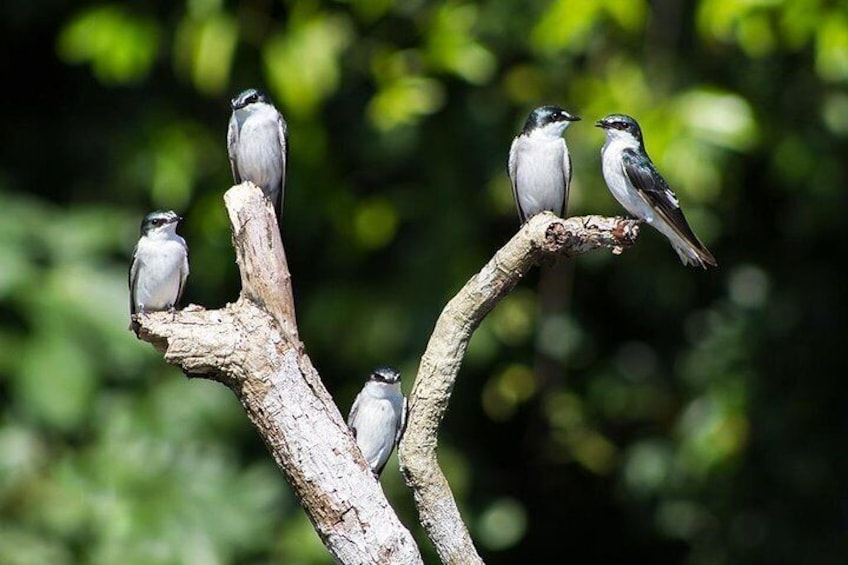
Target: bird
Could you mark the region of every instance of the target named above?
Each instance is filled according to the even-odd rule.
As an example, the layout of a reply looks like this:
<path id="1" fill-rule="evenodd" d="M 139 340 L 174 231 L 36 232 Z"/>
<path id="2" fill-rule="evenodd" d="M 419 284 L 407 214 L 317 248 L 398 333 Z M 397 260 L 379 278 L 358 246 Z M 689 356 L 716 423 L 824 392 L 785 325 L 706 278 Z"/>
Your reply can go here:
<path id="1" fill-rule="evenodd" d="M 382 366 L 374 369 L 370 374 L 365 384 L 354 400 L 348 418 L 348 425 L 375 478 L 379 477 L 392 451 L 400 440 L 406 421 L 407 401 L 401 390 L 400 372 L 390 366 Z"/>
<path id="2" fill-rule="evenodd" d="M 692 231 L 674 193 L 653 164 L 645 149 L 641 128 L 635 119 L 625 114 L 610 114 L 594 123 L 605 131 L 606 140 L 601 152 L 603 177 L 612 195 L 630 214 L 654 227 L 668 239 L 684 265 L 698 266 L 705 269 L 709 266 L 716 267 L 717 263 L 713 255 Z"/>
<path id="3" fill-rule="evenodd" d="M 572 172 L 570 155 L 562 135 L 571 122 L 580 121 L 581 117 L 571 114 L 557 106 L 548 105 L 535 108 L 528 116 L 521 131 L 513 140 L 509 151 L 508 171 L 521 224 L 540 212 L 547 210 L 559 216 L 564 216 L 566 209 Z"/>
<path id="4" fill-rule="evenodd" d="M 176 228 L 182 218 L 173 211 L 156 210 L 146 215 L 141 224 L 140 237 L 133 251 L 128 280 L 130 297 L 131 330 L 138 332 L 138 324 L 135 320 L 136 314 L 154 311 L 173 311 L 181 298 L 189 272 L 188 248 L 184 239 L 176 233 Z"/>
<path id="5" fill-rule="evenodd" d="M 279 224 L 282 214 L 282 206 L 286 177 L 288 145 L 287 123 L 283 116 L 271 102 L 268 96 L 260 90 L 250 88 L 243 91 L 231 100 L 232 113 L 229 121 L 227 139 L 228 153 L 235 184 L 249 181 L 259 187 L 272 202 Z"/>

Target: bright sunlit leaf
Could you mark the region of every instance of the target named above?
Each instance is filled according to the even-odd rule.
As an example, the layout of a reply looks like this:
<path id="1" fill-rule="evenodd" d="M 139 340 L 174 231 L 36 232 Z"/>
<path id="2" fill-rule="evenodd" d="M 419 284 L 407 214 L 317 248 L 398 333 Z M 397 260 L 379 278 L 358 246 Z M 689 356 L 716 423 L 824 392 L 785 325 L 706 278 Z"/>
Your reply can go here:
<path id="1" fill-rule="evenodd" d="M 569 0 L 557 0 L 548 9 L 532 31 L 530 38 L 534 47 L 542 52 L 550 52 L 562 49 L 575 51 L 583 47 L 590 31 L 598 18 L 603 8 L 600 2 L 576 2 Z"/>
<path id="2" fill-rule="evenodd" d="M 835 82 L 848 80 L 848 15 L 834 13 L 825 18 L 818 30 L 816 45 L 816 70 L 824 79 Z"/>
<path id="3" fill-rule="evenodd" d="M 453 72 L 472 83 L 479 84 L 487 81 L 493 74 L 496 63 L 491 53 L 474 39 L 473 28 L 476 22 L 478 9 L 476 5 L 448 3 L 437 9 L 433 24 L 428 32 L 428 54 L 431 62 L 438 68 Z"/>
<path id="4" fill-rule="evenodd" d="M 178 47 L 174 50 L 175 64 L 182 73 L 188 75 L 199 91 L 209 94 L 217 94 L 224 90 L 228 84 L 235 50 L 238 38 L 237 22 L 230 16 L 224 13 L 216 13 L 199 20 L 188 18 L 183 20 L 177 32 L 176 43 Z"/>
<path id="5" fill-rule="evenodd" d="M 155 21 L 130 11 L 122 6 L 106 4 L 90 8 L 80 13 L 61 31 L 58 41 L 59 55 L 69 63 L 89 63 L 96 77 L 103 83 L 133 83 L 145 78 L 151 69 L 159 49 L 159 27 Z"/>
<path id="6" fill-rule="evenodd" d="M 288 112 L 305 117 L 316 112 L 320 104 L 336 89 L 340 74 L 340 60 L 353 35 L 350 22 L 345 15 L 318 13 L 309 15 L 294 14 L 286 31 L 273 34 L 262 50 L 264 66 L 272 91 L 279 94 L 282 104 Z"/>
<path id="7" fill-rule="evenodd" d="M 420 76 L 406 76 L 393 81 L 378 92 L 369 104 L 368 113 L 374 125 L 383 130 L 389 130 L 396 127 L 413 123 L 425 115 L 433 113 L 440 108 L 444 101 L 444 92 L 442 84 L 438 81 Z"/>
<path id="8" fill-rule="evenodd" d="M 751 106 L 744 98 L 736 94 L 712 90 L 701 89 L 692 91 L 679 97 L 676 104 L 682 120 L 701 138 L 716 145 L 736 150 L 743 150 L 752 146 L 757 136 L 756 124 Z"/>

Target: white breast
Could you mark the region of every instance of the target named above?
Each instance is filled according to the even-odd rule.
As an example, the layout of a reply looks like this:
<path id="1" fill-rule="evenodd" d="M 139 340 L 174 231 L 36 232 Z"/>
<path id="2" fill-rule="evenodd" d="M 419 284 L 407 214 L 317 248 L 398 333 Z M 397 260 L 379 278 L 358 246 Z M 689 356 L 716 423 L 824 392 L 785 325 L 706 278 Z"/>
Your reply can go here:
<path id="1" fill-rule="evenodd" d="M 283 157 L 280 152 L 282 143 L 279 137 L 277 114 L 272 108 L 254 111 L 243 122 L 240 131 L 237 158 L 238 171 L 243 180 L 249 180 L 264 190 L 268 194 L 278 189 L 282 178 Z"/>
<path id="2" fill-rule="evenodd" d="M 403 398 L 399 391 L 394 391 L 392 386 L 375 383 L 368 383 L 363 389 L 355 417 L 351 424 L 356 430 L 356 441 L 372 469 L 381 467 L 390 456 L 401 420 L 403 407 Z"/>
<path id="3" fill-rule="evenodd" d="M 569 176 L 567 152 L 564 140 L 558 137 L 530 134 L 517 137 L 512 146 L 514 167 L 511 172 L 516 189 L 517 202 L 526 217 L 530 217 L 542 211 L 547 210 L 561 215 L 567 198 L 567 180 Z"/>
<path id="4" fill-rule="evenodd" d="M 136 310 L 154 311 L 167 309 L 175 305 L 179 291 L 185 259 L 185 249 L 179 241 L 169 239 L 153 241 L 143 237 L 139 242 L 136 254 L 137 268 L 137 276 L 135 290 L 135 302 Z"/>

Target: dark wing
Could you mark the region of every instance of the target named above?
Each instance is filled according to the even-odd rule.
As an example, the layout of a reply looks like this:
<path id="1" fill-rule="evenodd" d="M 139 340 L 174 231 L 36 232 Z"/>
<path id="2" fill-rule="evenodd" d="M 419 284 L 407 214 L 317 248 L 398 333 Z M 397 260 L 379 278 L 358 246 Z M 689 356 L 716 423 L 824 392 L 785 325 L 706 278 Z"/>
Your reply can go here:
<path id="1" fill-rule="evenodd" d="M 349 427 L 353 433 L 355 439 L 357 434 L 354 424 L 358 410 L 361 396 L 361 391 L 356 397 L 351 408 L 348 418 L 347 423 Z"/>
<path id="2" fill-rule="evenodd" d="M 568 202 L 573 169 L 571 157 L 563 140 L 564 157 L 563 162 L 564 171 L 567 171 L 564 177 L 564 191 L 562 209 L 558 215 L 562 218 L 566 218 L 566 213 Z"/>
<path id="3" fill-rule="evenodd" d="M 180 274 L 180 284 L 174 306 L 176 308 L 179 303 L 184 291 L 186 283 L 187 278 L 190 272 L 189 266 L 188 255 L 188 247 L 184 240 L 181 242 L 185 252 L 184 259 Z"/>
<path id="4" fill-rule="evenodd" d="M 130 299 L 130 316 L 136 313 L 135 310 L 135 290 L 138 273 L 138 265 L 136 259 L 136 255 L 138 247 L 137 244 L 133 251 L 130 267 L 128 273 L 129 301 Z M 131 320 L 130 329 L 133 329 L 133 324 Z"/>
<path id="5" fill-rule="evenodd" d="M 656 169 L 650 160 L 640 157 L 633 149 L 625 149 L 622 153 L 624 172 L 642 199 L 652 207 L 662 218 L 680 237 L 689 242 L 700 251 L 712 257 L 691 229 L 679 205 L 677 198 L 666 182 Z"/>
<path id="6" fill-rule="evenodd" d="M 397 446 L 405 430 L 406 424 L 408 407 L 407 406 L 407 398 L 403 397 L 401 412 L 401 417 L 397 431 L 395 439 L 395 446 Z"/>
<path id="7" fill-rule="evenodd" d="M 525 224 L 526 218 L 519 201 L 517 191 L 517 177 L 518 157 L 517 159 L 518 150 L 516 146 L 520 136 L 514 139 L 510 148 L 508 164 L 508 173 L 511 183 L 514 199 L 521 224 Z"/>
<path id="8" fill-rule="evenodd" d="M 277 118 L 278 137 L 280 141 L 280 147 L 282 159 L 281 178 L 280 184 L 279 199 L 275 204 L 278 222 L 281 220 L 282 202 L 284 197 L 284 193 L 286 182 L 286 173 L 288 158 L 288 150 L 287 123 L 282 115 L 278 110 Z"/>
<path id="9" fill-rule="evenodd" d="M 401 411 L 400 418 L 393 445 L 391 449 L 395 449 L 398 445 L 406 426 L 407 410 L 407 401 L 406 397 L 402 396 Z M 375 475 L 379 478 L 385 467 L 390 457 L 388 457 L 378 469 L 374 470 Z M 389 455 L 391 455 L 391 451 L 390 449 Z"/>
<path id="10" fill-rule="evenodd" d="M 235 184 L 239 184 L 242 182 L 241 177 L 238 171 L 237 162 L 237 150 L 239 134 L 239 126 L 234 112 L 233 112 L 229 121 L 227 137 L 227 149 L 233 177 Z"/>

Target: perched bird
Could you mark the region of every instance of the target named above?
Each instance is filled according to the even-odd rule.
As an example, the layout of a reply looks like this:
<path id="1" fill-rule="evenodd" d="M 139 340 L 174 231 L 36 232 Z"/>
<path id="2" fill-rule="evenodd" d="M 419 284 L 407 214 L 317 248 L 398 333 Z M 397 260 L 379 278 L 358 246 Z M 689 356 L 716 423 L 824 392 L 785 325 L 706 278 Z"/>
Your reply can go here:
<path id="1" fill-rule="evenodd" d="M 399 441 L 404 428 L 406 417 L 406 400 L 401 391 L 400 373 L 396 369 L 385 366 L 374 369 L 353 404 L 348 419 L 348 425 L 352 431 L 358 445 L 375 476 L 379 477 L 392 451 Z"/>
<path id="2" fill-rule="evenodd" d="M 645 149 L 641 129 L 635 119 L 627 115 L 611 114 L 596 122 L 596 126 L 605 129 L 606 141 L 602 149 L 602 171 L 606 184 L 615 198 L 629 213 L 646 222 L 668 238 L 684 265 L 695 265 L 704 268 L 717 265 L 715 258 L 693 232 L 687 222 L 675 195 L 653 164 Z"/>
<path id="3" fill-rule="evenodd" d="M 571 159 L 562 135 L 571 122 L 582 119 L 556 106 L 542 106 L 532 111 L 527 118 L 520 134 L 513 139 L 509 154 L 508 171 L 520 220 L 522 224 L 541 211 L 548 210 L 559 216 L 564 216 L 566 208 L 571 178 Z"/>
<path id="4" fill-rule="evenodd" d="M 264 194 L 272 201 L 279 224 L 281 217 L 283 196 L 285 184 L 288 142 L 286 121 L 265 94 L 255 89 L 247 89 L 231 100 L 232 113 L 229 123 L 227 139 L 228 154 L 235 183 L 249 181 L 261 188 Z"/>
<path id="5" fill-rule="evenodd" d="M 129 275 L 130 308 L 131 318 L 136 314 L 153 311 L 174 310 L 183 292 L 186 280 L 189 274 L 188 249 L 184 239 L 176 233 L 177 224 L 182 218 L 172 211 L 155 211 L 148 214 L 141 223 L 141 235 L 133 252 Z M 129 328 L 137 332 L 139 325 L 132 319 Z"/>

